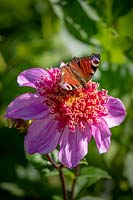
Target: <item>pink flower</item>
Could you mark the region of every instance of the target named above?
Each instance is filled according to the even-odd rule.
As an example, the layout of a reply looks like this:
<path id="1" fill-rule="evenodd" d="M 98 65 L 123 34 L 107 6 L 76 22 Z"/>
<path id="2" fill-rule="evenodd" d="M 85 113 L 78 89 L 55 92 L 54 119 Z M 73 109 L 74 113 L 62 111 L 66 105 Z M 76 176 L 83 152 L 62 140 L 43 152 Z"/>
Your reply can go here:
<path id="1" fill-rule="evenodd" d="M 110 146 L 111 133 L 109 128 L 119 125 L 124 119 L 126 114 L 124 106 L 120 100 L 107 95 L 107 90 L 98 90 L 98 84 L 90 81 L 87 83 L 87 87 L 69 91 L 64 89 L 60 85 L 60 69 L 56 68 L 47 70 L 39 68 L 34 68 L 22 72 L 18 77 L 17 81 L 20 86 L 29 86 L 35 88 L 37 92 L 23 94 L 19 96 L 9 104 L 6 114 L 7 118 L 15 119 L 32 120 L 32 122 L 29 127 L 27 135 L 25 137 L 25 150 L 30 154 L 38 153 L 45 154 L 52 152 L 59 144 L 60 148 L 58 156 L 61 163 L 70 168 L 75 167 L 88 152 L 88 143 L 93 136 L 100 154 L 101 153 L 107 152 Z"/>

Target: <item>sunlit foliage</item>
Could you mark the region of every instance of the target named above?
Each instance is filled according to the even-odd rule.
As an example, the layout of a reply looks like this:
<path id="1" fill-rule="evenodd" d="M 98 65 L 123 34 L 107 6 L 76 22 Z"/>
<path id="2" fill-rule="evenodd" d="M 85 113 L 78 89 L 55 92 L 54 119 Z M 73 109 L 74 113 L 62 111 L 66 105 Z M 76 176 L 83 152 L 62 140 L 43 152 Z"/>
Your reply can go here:
<path id="1" fill-rule="evenodd" d="M 29 164 L 25 157 L 23 145 L 24 134 L 17 134 L 17 130 L 7 128 L 7 123 L 4 117 L 5 108 L 11 100 L 21 93 L 25 92 L 25 89 L 21 89 L 17 86 L 16 79 L 17 75 L 23 70 L 32 67 L 43 67 L 58 66 L 61 61 L 67 61 L 74 56 L 84 56 L 89 55 L 94 52 L 101 54 L 101 63 L 99 71 L 95 75 L 94 79 L 100 83 L 101 87 L 107 89 L 110 95 L 120 98 L 124 103 L 127 111 L 127 115 L 126 119 L 122 125 L 112 129 L 112 143 L 110 151 L 106 154 L 100 156 L 92 141 L 89 146 L 89 152 L 85 160 L 82 161 L 81 173 L 76 187 L 76 198 L 83 200 L 95 199 L 102 200 L 129 200 L 133 194 L 133 122 L 133 114 L 132 110 L 133 104 L 133 68 L 132 64 L 133 54 L 133 30 L 132 25 L 133 13 L 131 0 L 69 0 L 24 0 L 20 1 L 14 0 L 0 0 L 0 121 L 0 131 L 1 135 L 0 144 L 1 155 L 0 162 L 0 194 L 3 200 L 26 199 L 48 199 L 60 200 L 61 190 L 57 174 L 53 169 L 49 162 L 39 155 L 27 156 L 33 165 Z M 68 189 L 73 177 L 73 171 L 66 170 L 65 175 L 67 179 Z M 52 156 L 56 159 L 56 151 Z"/>

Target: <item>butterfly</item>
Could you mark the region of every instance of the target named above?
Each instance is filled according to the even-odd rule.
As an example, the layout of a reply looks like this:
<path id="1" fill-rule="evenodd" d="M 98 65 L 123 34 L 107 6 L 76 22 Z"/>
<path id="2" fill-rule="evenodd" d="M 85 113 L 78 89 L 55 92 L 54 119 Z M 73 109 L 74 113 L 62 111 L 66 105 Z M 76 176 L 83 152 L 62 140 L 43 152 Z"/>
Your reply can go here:
<path id="1" fill-rule="evenodd" d="M 100 54 L 93 54 L 87 57 L 77 58 L 79 57 L 74 57 L 71 61 L 66 64 L 65 64 L 60 67 L 61 73 L 61 80 L 60 84 L 62 88 L 67 90 L 71 90 L 83 87 L 86 88 L 86 86 L 87 82 L 91 80 L 92 77 L 96 71 L 99 65 L 100 61 Z"/>

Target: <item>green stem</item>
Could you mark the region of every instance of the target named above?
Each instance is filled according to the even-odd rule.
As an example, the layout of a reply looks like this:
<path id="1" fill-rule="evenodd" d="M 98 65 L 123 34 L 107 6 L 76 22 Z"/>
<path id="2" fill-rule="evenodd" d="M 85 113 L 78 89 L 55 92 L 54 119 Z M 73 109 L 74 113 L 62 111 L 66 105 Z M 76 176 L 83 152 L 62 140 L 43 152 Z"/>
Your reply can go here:
<path id="1" fill-rule="evenodd" d="M 54 163 L 56 162 L 51 158 L 49 154 L 46 155 L 48 160 L 50 161 L 48 162 L 52 162 L 51 163 L 55 169 L 57 169 L 59 172 L 61 182 L 62 186 L 64 200 L 68 200 L 68 197 L 66 187 L 65 179 L 62 168 L 63 168 L 63 165 L 61 164 Z"/>
<path id="2" fill-rule="evenodd" d="M 73 200 L 74 198 L 74 191 L 77 179 L 79 171 L 79 164 L 76 168 L 75 166 L 75 175 L 72 185 L 70 197 L 70 200 Z"/>
<path id="3" fill-rule="evenodd" d="M 59 169 L 61 184 L 62 182 L 62 188 L 63 192 L 64 200 L 68 200 L 68 194 L 67 196 L 66 186 L 65 179 L 62 169 L 62 167 L 60 167 Z"/>
<path id="4" fill-rule="evenodd" d="M 56 163 L 55 162 L 50 156 L 49 154 L 46 154 L 46 156 L 49 161 L 54 167 L 54 168 L 59 169 L 60 167 L 60 165 Z"/>

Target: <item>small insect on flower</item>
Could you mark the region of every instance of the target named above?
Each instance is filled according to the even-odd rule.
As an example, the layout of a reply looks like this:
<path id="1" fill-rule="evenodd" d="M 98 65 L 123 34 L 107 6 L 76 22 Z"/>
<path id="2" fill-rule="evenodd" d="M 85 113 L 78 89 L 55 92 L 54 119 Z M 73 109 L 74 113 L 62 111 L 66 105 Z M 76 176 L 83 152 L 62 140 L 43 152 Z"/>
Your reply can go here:
<path id="1" fill-rule="evenodd" d="M 19 133 L 23 133 L 27 132 L 28 129 L 30 124 L 31 124 L 31 120 L 16 119 L 9 118 L 7 119 L 8 123 L 8 127 L 11 128 L 13 128 L 17 129 Z"/>
<path id="2" fill-rule="evenodd" d="M 52 68 L 48 69 L 38 68 L 32 68 L 24 71 L 18 76 L 17 81 L 20 86 L 25 86 L 32 87 L 37 91 L 34 93 L 26 93 L 19 96 L 9 104 L 5 116 L 10 119 L 15 120 L 15 126 L 19 126 L 17 120 L 20 119 L 28 121 L 31 120 L 32 123 L 28 124 L 28 129 L 25 138 L 25 149 L 27 153 L 32 154 L 36 153 L 45 154 L 52 152 L 59 144 L 59 149 L 58 158 L 61 163 L 69 168 L 72 168 L 78 165 L 80 161 L 88 152 L 88 145 L 92 137 L 95 140 L 99 153 L 103 153 L 108 151 L 110 147 L 110 143 L 111 133 L 109 128 L 119 125 L 124 120 L 126 113 L 123 103 L 117 98 L 108 95 L 108 91 L 104 89 L 98 90 L 99 84 L 91 81 L 91 79 L 96 70 L 99 65 L 100 59 L 100 55 L 96 54 L 92 54 L 91 56 L 82 58 L 75 58 L 66 64 L 61 64 L 60 68 Z"/>

